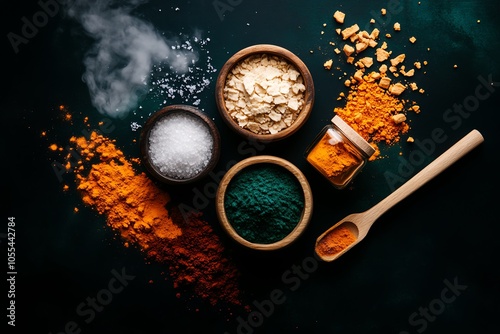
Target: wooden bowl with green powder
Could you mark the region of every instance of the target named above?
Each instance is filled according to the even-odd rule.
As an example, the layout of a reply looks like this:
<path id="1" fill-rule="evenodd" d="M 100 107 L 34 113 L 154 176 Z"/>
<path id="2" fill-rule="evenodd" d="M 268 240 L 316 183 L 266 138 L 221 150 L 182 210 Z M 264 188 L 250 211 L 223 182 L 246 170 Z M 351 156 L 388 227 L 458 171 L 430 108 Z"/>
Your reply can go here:
<path id="1" fill-rule="evenodd" d="M 285 247 L 297 239 L 302 233 L 308 224 L 312 215 L 313 201 L 311 189 L 307 180 L 301 171 L 294 165 L 285 159 L 268 155 L 263 155 L 245 159 L 236 164 L 225 174 L 218 187 L 216 198 L 216 209 L 218 218 L 222 226 L 232 238 L 240 244 L 249 248 L 259 250 L 275 250 Z"/>

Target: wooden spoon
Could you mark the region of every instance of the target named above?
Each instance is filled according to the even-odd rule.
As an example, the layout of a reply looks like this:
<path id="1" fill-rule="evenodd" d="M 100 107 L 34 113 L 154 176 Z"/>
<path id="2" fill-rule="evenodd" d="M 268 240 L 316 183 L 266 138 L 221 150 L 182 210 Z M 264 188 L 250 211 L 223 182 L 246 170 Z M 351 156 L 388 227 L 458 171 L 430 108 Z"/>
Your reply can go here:
<path id="1" fill-rule="evenodd" d="M 465 136 L 418 173 L 396 190 L 384 199 L 370 209 L 366 211 L 349 215 L 332 226 L 317 238 L 315 246 L 315 251 L 319 258 L 327 262 L 331 262 L 345 253 L 361 241 L 367 234 L 373 223 L 383 214 L 395 205 L 418 189 L 423 185 L 446 169 L 485 140 L 478 130 L 473 130 Z M 341 225 L 352 233 L 355 238 L 355 240 L 345 248 L 339 252 L 331 254 L 324 251 L 324 247 L 325 242 L 324 238 Z"/>

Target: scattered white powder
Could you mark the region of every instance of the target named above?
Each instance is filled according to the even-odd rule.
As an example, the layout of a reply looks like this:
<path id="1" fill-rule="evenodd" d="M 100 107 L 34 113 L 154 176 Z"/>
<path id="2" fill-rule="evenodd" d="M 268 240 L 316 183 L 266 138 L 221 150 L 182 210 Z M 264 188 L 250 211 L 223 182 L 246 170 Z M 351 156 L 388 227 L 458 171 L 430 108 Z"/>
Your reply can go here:
<path id="1" fill-rule="evenodd" d="M 207 98 L 203 93 L 213 81 L 213 75 L 217 71 L 212 64 L 212 58 L 207 47 L 210 41 L 210 37 L 201 37 L 201 32 L 196 32 L 193 36 L 181 35 L 178 42 L 170 45 L 171 50 L 195 55 L 196 59 L 192 58 L 186 63 L 187 71 L 182 73 L 178 71 L 166 61 L 153 65 L 149 80 L 150 83 L 149 92 L 133 114 L 140 117 L 142 124 L 148 115 L 144 115 L 144 109 L 150 109 L 151 104 L 155 111 L 167 105 L 178 104 L 184 104 L 196 106 L 202 110 L 204 110 L 202 102 Z"/>
<path id="2" fill-rule="evenodd" d="M 136 131 L 143 126 L 140 125 L 136 122 L 132 122 L 131 125 L 131 129 L 132 131 Z"/>
<path id="3" fill-rule="evenodd" d="M 197 118 L 181 113 L 176 113 L 164 117 L 157 122 L 151 130 L 149 140 L 149 151 L 151 160 L 155 167 L 159 169 L 161 173 L 169 177 L 177 179 L 185 179 L 194 177 L 202 171 L 208 164 L 212 156 L 213 139 L 206 124 Z"/>

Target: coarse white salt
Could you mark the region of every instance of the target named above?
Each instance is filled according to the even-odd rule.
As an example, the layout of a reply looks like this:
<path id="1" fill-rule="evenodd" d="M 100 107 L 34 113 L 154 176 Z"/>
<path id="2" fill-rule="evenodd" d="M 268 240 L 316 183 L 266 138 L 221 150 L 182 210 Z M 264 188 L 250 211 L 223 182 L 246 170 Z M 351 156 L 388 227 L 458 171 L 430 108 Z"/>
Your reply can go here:
<path id="1" fill-rule="evenodd" d="M 188 72 L 180 73 L 167 61 L 153 65 L 153 70 L 150 76 L 150 81 L 151 85 L 147 99 L 152 99 L 154 103 L 160 101 L 159 107 L 166 105 L 168 101 L 172 104 L 176 103 L 191 104 L 198 99 L 198 94 L 202 94 L 210 85 L 213 78 L 213 74 L 217 71 L 212 64 L 212 58 L 209 54 L 208 46 L 211 38 L 181 36 L 186 40 L 177 45 L 171 45 L 171 49 L 182 51 L 186 56 L 196 56 L 186 63 Z"/>
<path id="2" fill-rule="evenodd" d="M 212 156 L 213 148 L 213 138 L 210 133 L 208 126 L 202 121 L 194 116 L 182 113 L 175 113 L 163 117 L 152 127 L 149 137 L 149 152 L 152 164 L 165 176 L 176 179 L 186 179 L 194 177 L 202 171 L 208 164 Z"/>

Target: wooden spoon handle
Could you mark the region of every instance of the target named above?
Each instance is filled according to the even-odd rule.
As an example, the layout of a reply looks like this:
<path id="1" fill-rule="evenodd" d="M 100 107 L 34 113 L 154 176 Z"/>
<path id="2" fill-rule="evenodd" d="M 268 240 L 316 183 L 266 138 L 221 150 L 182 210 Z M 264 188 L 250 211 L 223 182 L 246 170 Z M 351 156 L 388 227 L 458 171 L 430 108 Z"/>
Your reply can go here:
<path id="1" fill-rule="evenodd" d="M 391 194 L 376 205 L 366 212 L 374 221 L 381 215 L 397 203 L 404 199 L 430 180 L 439 174 L 473 149 L 484 141 L 484 139 L 480 132 L 476 130 L 473 130 L 465 136 L 414 176 Z"/>

